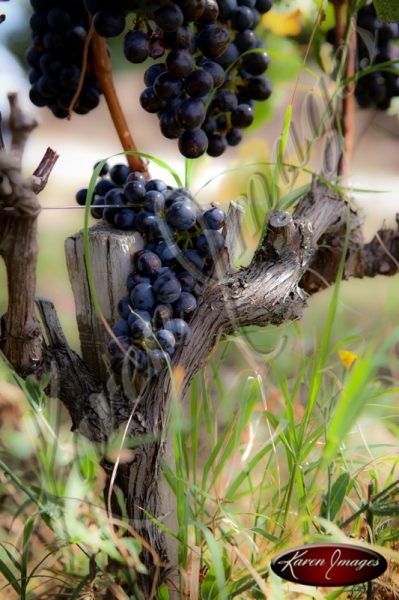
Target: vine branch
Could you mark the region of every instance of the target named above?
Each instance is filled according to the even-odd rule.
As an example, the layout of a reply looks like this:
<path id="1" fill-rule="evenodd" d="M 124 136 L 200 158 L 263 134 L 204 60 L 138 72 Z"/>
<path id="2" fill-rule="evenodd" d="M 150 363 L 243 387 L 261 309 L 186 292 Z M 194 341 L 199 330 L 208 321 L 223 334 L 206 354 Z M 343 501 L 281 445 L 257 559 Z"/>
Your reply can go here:
<path id="1" fill-rule="evenodd" d="M 93 60 L 95 73 L 106 100 L 110 114 L 122 146 L 125 151 L 138 151 L 131 134 L 114 85 L 112 74 L 112 65 L 109 56 L 105 39 L 94 32 L 92 39 L 93 51 Z M 148 173 L 146 164 L 139 156 L 131 155 L 126 156 L 130 168 L 134 171 L 142 171 L 147 177 Z"/>
<path id="2" fill-rule="evenodd" d="M 30 133 L 37 125 L 36 121 L 21 109 L 16 94 L 9 94 L 11 144 L 10 153 L 3 147 L 0 151 L 0 254 L 6 264 L 8 288 L 8 304 L 7 315 L 2 321 L 1 346 L 6 356 L 17 371 L 23 375 L 31 373 L 40 373 L 43 355 L 42 338 L 39 324 L 35 317 L 35 308 L 34 301 L 36 285 L 36 270 L 38 250 L 37 233 L 37 220 L 41 209 L 36 194 L 43 188 L 58 157 L 53 150 L 48 148 L 33 177 L 24 178 L 21 172 L 21 165 L 24 149 Z"/>

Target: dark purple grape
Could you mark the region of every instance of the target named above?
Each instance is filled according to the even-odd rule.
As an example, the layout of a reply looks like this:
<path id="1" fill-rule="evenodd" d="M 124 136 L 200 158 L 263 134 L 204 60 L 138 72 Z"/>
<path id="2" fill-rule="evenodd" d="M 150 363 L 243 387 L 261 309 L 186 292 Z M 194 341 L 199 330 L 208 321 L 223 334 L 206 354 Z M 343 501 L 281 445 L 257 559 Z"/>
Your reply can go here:
<path id="1" fill-rule="evenodd" d="M 236 109 L 238 105 L 237 97 L 236 94 L 228 90 L 220 90 L 216 95 L 214 99 L 214 104 L 219 110 L 223 112 L 228 111 L 232 111 Z"/>
<path id="2" fill-rule="evenodd" d="M 129 183 L 133 181 L 139 181 L 145 184 L 146 182 L 145 176 L 144 176 L 142 172 L 136 171 L 130 173 L 126 181 L 126 183 Z"/>
<path id="3" fill-rule="evenodd" d="M 106 179 L 102 179 L 96 183 L 94 190 L 94 194 L 100 195 L 102 196 L 115 187 L 113 183 Z"/>
<path id="4" fill-rule="evenodd" d="M 217 256 L 224 247 L 224 236 L 219 231 L 211 230 L 206 230 L 198 237 L 196 245 L 198 251 L 201 255 L 209 258 L 213 258 Z"/>
<path id="5" fill-rule="evenodd" d="M 178 201 L 173 203 L 171 207 L 168 210 L 166 220 L 169 225 L 174 228 L 180 231 L 190 230 L 194 225 L 196 221 L 196 211 L 194 206 L 188 201 Z"/>
<path id="6" fill-rule="evenodd" d="M 129 166 L 122 164 L 115 164 L 110 170 L 110 177 L 113 183 L 118 186 L 122 186 L 125 182 L 130 172 Z"/>
<path id="7" fill-rule="evenodd" d="M 238 31 L 243 31 L 243 30 L 252 28 L 254 25 L 254 16 L 253 12 L 249 7 L 245 6 L 238 6 L 231 15 L 231 24 L 234 29 Z"/>
<path id="8" fill-rule="evenodd" d="M 155 11 L 153 17 L 156 24 L 163 30 L 167 32 L 174 32 L 183 24 L 184 18 L 183 12 L 181 10 L 176 4 L 166 4 L 168 5 L 162 6 Z"/>
<path id="9" fill-rule="evenodd" d="M 223 84 L 225 80 L 225 72 L 223 68 L 217 63 L 213 61 L 206 61 L 202 66 L 204 70 L 210 73 L 213 79 L 214 87 L 217 88 Z"/>
<path id="10" fill-rule="evenodd" d="M 71 17 L 68 11 L 65 10 L 58 6 L 54 6 L 56 7 L 51 8 L 47 14 L 47 22 L 50 27 L 56 29 L 64 29 L 68 28 L 71 23 Z"/>
<path id="11" fill-rule="evenodd" d="M 87 37 L 87 30 L 81 25 L 72 25 L 66 32 L 65 39 L 66 43 L 69 48 L 73 49 L 73 53 L 80 57 L 84 49 Z"/>
<path id="12" fill-rule="evenodd" d="M 184 16 L 186 22 L 194 21 L 198 21 L 204 13 L 205 7 L 205 0 L 180 0 L 179 3 L 182 9 Z"/>
<path id="13" fill-rule="evenodd" d="M 242 103 L 238 105 L 237 109 L 233 111 L 231 118 L 231 122 L 234 127 L 242 128 L 246 128 L 253 122 L 254 116 L 252 108 L 249 104 Z"/>
<path id="14" fill-rule="evenodd" d="M 206 152 L 208 144 L 208 139 L 204 131 L 198 128 L 197 129 L 187 130 L 180 136 L 178 144 L 180 152 L 187 158 L 192 158 L 190 159 L 198 158 Z"/>
<path id="15" fill-rule="evenodd" d="M 151 310 L 155 303 L 155 297 L 153 289 L 151 285 L 144 283 L 140 283 L 133 288 L 130 295 L 131 302 L 133 307 L 144 310 Z"/>
<path id="16" fill-rule="evenodd" d="M 147 34 L 139 30 L 135 31 L 131 31 L 127 33 L 124 39 L 124 55 L 127 60 L 133 63 L 141 63 L 145 61 L 148 57 L 149 53 L 149 39 Z"/>
<path id="17" fill-rule="evenodd" d="M 166 32 L 164 35 L 164 40 L 167 45 L 172 49 L 178 49 L 193 50 L 194 42 L 194 33 L 189 26 L 183 25 L 173 32 Z"/>
<path id="18" fill-rule="evenodd" d="M 120 336 L 115 339 L 111 339 L 108 345 L 108 350 L 111 355 L 115 355 L 118 354 L 123 355 L 122 351 L 127 351 L 130 347 L 130 337 L 124 336 Z"/>
<path id="19" fill-rule="evenodd" d="M 248 85 L 248 90 L 250 94 L 252 99 L 261 101 L 269 98 L 272 92 L 272 87 L 271 82 L 269 78 L 265 76 L 258 76 L 250 78 Z"/>
<path id="20" fill-rule="evenodd" d="M 143 208 L 147 211 L 151 213 L 159 214 L 163 210 L 165 203 L 165 199 L 162 193 L 158 191 L 149 189 L 146 193 L 143 202 Z"/>
<path id="21" fill-rule="evenodd" d="M 246 29 L 239 32 L 234 39 L 234 43 L 240 52 L 241 53 L 245 52 L 251 49 L 257 48 L 258 44 L 258 38 L 255 32 L 251 29 Z"/>
<path id="22" fill-rule="evenodd" d="M 158 255 L 149 251 L 145 250 L 140 252 L 137 260 L 137 268 L 140 274 L 147 276 L 152 276 L 156 274 L 162 266 L 162 263 Z"/>
<path id="23" fill-rule="evenodd" d="M 128 322 L 124 319 L 122 319 L 118 321 L 112 326 L 112 331 L 117 337 L 124 336 L 129 337 L 130 335 L 130 328 Z"/>
<path id="24" fill-rule="evenodd" d="M 173 274 L 166 273 L 159 276 L 155 281 L 153 287 L 158 303 L 165 304 L 169 304 L 174 302 L 180 297 L 181 291 L 181 285 L 179 281 Z"/>
<path id="25" fill-rule="evenodd" d="M 119 314 L 121 318 L 127 320 L 130 314 L 131 314 L 130 299 L 129 297 L 125 297 L 118 302 L 117 309 Z"/>
<path id="26" fill-rule="evenodd" d="M 226 20 L 230 18 L 232 13 L 237 7 L 237 0 L 218 0 L 219 14 L 220 19 L 222 20 Z"/>
<path id="27" fill-rule="evenodd" d="M 161 325 L 173 318 L 173 310 L 171 304 L 158 304 L 154 310 L 153 319 L 156 325 Z"/>
<path id="28" fill-rule="evenodd" d="M 94 14 L 93 23 L 97 33 L 101 36 L 106 37 L 114 37 L 120 34 L 124 30 L 125 24 L 125 18 L 123 12 L 116 9 L 109 8 L 105 8 Z"/>
<path id="29" fill-rule="evenodd" d="M 206 133 L 208 135 L 210 135 L 214 133 L 217 128 L 217 126 L 216 119 L 212 117 L 207 117 L 201 127 Z"/>
<path id="30" fill-rule="evenodd" d="M 263 74 L 267 69 L 270 63 L 269 55 L 265 52 L 266 53 L 251 53 L 243 57 L 243 66 L 247 73 L 254 76 Z"/>
<path id="31" fill-rule="evenodd" d="M 197 35 L 196 40 L 197 46 L 206 58 L 215 58 L 220 56 L 225 51 L 229 44 L 229 35 L 227 31 L 222 25 L 211 24 L 203 27 Z"/>
<path id="32" fill-rule="evenodd" d="M 217 133 L 212 134 L 208 135 L 208 141 L 207 154 L 213 157 L 217 157 L 223 154 L 227 147 L 227 142 L 225 136 L 221 134 Z"/>
<path id="33" fill-rule="evenodd" d="M 162 348 L 163 350 L 167 351 L 170 349 L 175 347 L 176 343 L 175 337 L 174 336 L 172 332 L 166 329 L 161 329 L 157 331 L 156 336 L 158 342 Z"/>
<path id="34" fill-rule="evenodd" d="M 231 65 L 237 61 L 240 55 L 240 52 L 235 44 L 231 43 L 221 55 L 215 59 L 218 63 L 220 65 L 225 69 L 231 68 Z"/>
<path id="35" fill-rule="evenodd" d="M 140 318 L 136 318 L 130 325 L 130 329 L 132 338 L 136 340 L 142 340 L 148 338 L 152 336 L 152 329 L 151 322 Z"/>
<path id="36" fill-rule="evenodd" d="M 139 101 L 141 106 L 146 112 L 151 113 L 157 113 L 162 109 L 163 105 L 163 101 L 157 96 L 153 87 L 148 87 L 143 90 L 140 96 Z"/>
<path id="37" fill-rule="evenodd" d="M 194 268 L 194 274 L 195 270 L 202 271 L 204 267 L 205 261 L 203 257 L 199 254 L 197 250 L 190 249 L 183 252 L 183 257 L 186 262 Z M 185 270 L 187 268 L 185 264 L 184 266 Z"/>
<path id="38" fill-rule="evenodd" d="M 213 207 L 205 212 L 203 216 L 204 219 L 208 228 L 212 230 L 218 230 L 224 226 L 225 222 L 225 214 L 223 210 L 216 207 Z"/>
<path id="39" fill-rule="evenodd" d="M 86 201 L 87 192 L 88 192 L 87 188 L 79 189 L 75 196 L 76 201 L 78 205 L 83 206 L 85 205 Z"/>
<path id="40" fill-rule="evenodd" d="M 201 15 L 197 20 L 200 24 L 207 24 L 215 22 L 218 18 L 219 12 L 218 2 L 215 0 L 205 0 L 205 4 L 204 9 Z"/>
<path id="41" fill-rule="evenodd" d="M 164 328 L 169 331 L 174 335 L 177 346 L 178 345 L 185 342 L 189 338 L 190 334 L 190 328 L 188 324 L 184 320 L 179 318 L 175 318 L 170 320 L 165 323 Z"/>
<path id="42" fill-rule="evenodd" d="M 145 72 L 144 77 L 144 82 L 147 87 L 151 87 L 153 84 L 156 78 L 162 73 L 166 71 L 166 69 L 165 65 L 161 63 L 151 65 Z"/>
<path id="43" fill-rule="evenodd" d="M 192 274 L 186 271 L 180 272 L 177 276 L 180 282 L 182 289 L 182 291 L 189 292 L 193 291 L 196 285 L 196 281 Z"/>
<path id="44" fill-rule="evenodd" d="M 185 130 L 177 123 L 176 115 L 176 111 L 174 110 L 167 110 L 163 111 L 160 117 L 160 129 L 165 138 L 172 139 L 176 139 L 180 137 Z"/>
<path id="45" fill-rule="evenodd" d="M 151 283 L 150 278 L 141 275 L 136 273 L 130 273 L 127 279 L 127 287 L 130 292 L 137 284 L 142 283 Z"/>
<path id="46" fill-rule="evenodd" d="M 273 0 L 257 0 L 256 3 L 256 9 L 261 13 L 265 13 L 269 11 L 272 7 L 273 3 Z"/>
<path id="47" fill-rule="evenodd" d="M 129 359 L 137 371 L 140 373 L 146 372 L 148 365 L 148 360 L 146 352 L 143 351 L 132 345 L 129 355 Z"/>
<path id="48" fill-rule="evenodd" d="M 33 33 L 42 34 L 43 34 L 47 31 L 48 27 L 46 16 L 40 13 L 34 13 L 30 18 L 29 24 L 31 29 Z"/>
<path id="49" fill-rule="evenodd" d="M 165 72 L 159 75 L 154 82 L 154 91 L 157 97 L 161 100 L 166 100 L 177 97 L 180 93 L 182 89 L 183 85 L 181 80 L 176 80 L 172 78 L 169 74 Z"/>
<path id="50" fill-rule="evenodd" d="M 55 98 L 57 91 L 57 84 L 55 80 L 46 75 L 42 75 L 37 83 L 37 89 L 42 96 L 46 98 Z"/>
<path id="51" fill-rule="evenodd" d="M 107 162 L 104 162 L 103 166 L 102 166 L 100 171 L 99 174 L 100 177 L 103 177 L 109 173 L 109 166 Z M 97 168 L 99 166 L 100 162 L 101 161 L 97 161 L 94 165 L 93 170 Z"/>
<path id="52" fill-rule="evenodd" d="M 168 55 L 166 59 L 166 65 L 168 73 L 174 78 L 183 78 L 187 76 L 193 69 L 195 65 L 195 62 L 192 56 L 188 51 L 181 49 L 171 50 Z"/>
<path id="53" fill-rule="evenodd" d="M 182 292 L 178 300 L 173 304 L 174 312 L 175 317 L 180 318 L 189 319 L 193 314 L 198 306 L 196 298 L 192 294 L 188 292 Z M 166 323 L 165 326 L 166 329 Z"/>
<path id="54" fill-rule="evenodd" d="M 172 241 L 162 241 L 157 244 L 155 251 L 165 265 L 165 263 L 169 263 L 175 260 L 176 258 L 181 252 L 177 244 Z"/>
<path id="55" fill-rule="evenodd" d="M 98 206 L 103 206 L 105 202 L 104 197 L 100 196 L 96 198 L 95 199 L 92 203 L 90 211 L 91 212 L 91 216 L 96 219 L 101 219 L 103 216 L 104 208 L 98 208 Z"/>
<path id="56" fill-rule="evenodd" d="M 127 182 L 124 188 L 124 193 L 126 197 L 127 203 L 136 206 L 141 206 L 145 196 L 146 192 L 144 180 L 142 181 L 137 179 L 132 181 Z"/>
<path id="57" fill-rule="evenodd" d="M 147 235 L 149 239 L 155 239 L 156 240 L 165 238 L 168 239 L 173 235 L 171 230 L 165 222 L 163 218 L 150 213 L 147 213 L 143 221 L 143 232 Z M 154 246 L 154 250 L 157 248 Z"/>
<path id="58" fill-rule="evenodd" d="M 149 323 L 151 323 L 151 315 L 149 311 L 138 309 L 130 310 L 129 315 L 127 319 L 129 327 L 131 327 L 133 323 L 137 320 L 145 321 Z"/>
<path id="59" fill-rule="evenodd" d="M 204 103 L 202 100 L 195 98 L 188 98 L 180 102 L 179 106 L 176 110 L 176 119 L 178 124 L 185 129 L 193 129 L 200 126 L 204 121 L 206 113 L 206 108 Z"/>
<path id="60" fill-rule="evenodd" d="M 118 209 L 125 207 L 125 199 L 121 190 L 116 188 L 112 189 L 105 195 L 104 200 L 105 205 L 108 207 L 104 209 L 103 216 L 110 224 L 113 224 L 115 215 L 118 211 Z"/>
<path id="61" fill-rule="evenodd" d="M 131 231 L 135 229 L 135 215 L 132 209 L 128 208 L 122 208 L 116 212 L 113 218 L 113 222 L 116 227 L 122 230 Z"/>
<path id="62" fill-rule="evenodd" d="M 167 185 L 160 179 L 152 179 L 146 182 L 146 191 L 153 191 L 162 192 L 167 189 Z"/>
<path id="63" fill-rule="evenodd" d="M 149 376 L 153 376 L 159 373 L 166 365 L 168 361 L 167 354 L 161 350 L 157 349 L 150 349 L 147 354 L 149 365 L 151 369 L 148 373 Z"/>
<path id="64" fill-rule="evenodd" d="M 214 81 L 212 76 L 210 72 L 204 69 L 200 69 L 190 73 L 185 80 L 185 89 L 188 94 L 193 98 L 200 98 L 207 95 L 210 91 L 211 92 L 214 86 Z"/>

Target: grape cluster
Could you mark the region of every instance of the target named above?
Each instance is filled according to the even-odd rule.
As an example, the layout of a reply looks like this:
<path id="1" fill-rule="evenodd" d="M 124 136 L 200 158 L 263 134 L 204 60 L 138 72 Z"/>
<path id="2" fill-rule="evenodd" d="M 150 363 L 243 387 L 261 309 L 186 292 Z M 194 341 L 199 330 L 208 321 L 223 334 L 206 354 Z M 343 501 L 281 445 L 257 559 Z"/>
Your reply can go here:
<path id="1" fill-rule="evenodd" d="M 395 58 L 392 41 L 399 39 L 399 23 L 383 23 L 378 18 L 373 4 L 361 8 L 358 13 L 358 27 L 372 34 L 374 42 L 370 48 L 370 40 L 366 43 L 367 38 L 358 30 L 357 40 L 358 48 L 358 70 L 373 65 L 389 61 Z M 365 108 L 376 107 L 382 110 L 387 110 L 390 106 L 392 98 L 399 96 L 399 76 L 392 72 L 379 70 L 362 77 L 357 81 L 355 93 L 357 101 L 360 107 Z"/>
<path id="2" fill-rule="evenodd" d="M 392 42 L 399 39 L 399 23 L 384 23 L 379 20 L 373 4 L 369 4 L 361 8 L 357 14 L 357 61 L 356 70 L 359 74 L 365 68 L 395 59 L 394 46 Z M 361 77 L 356 81 L 355 94 L 358 105 L 362 108 L 370 108 L 375 107 L 381 110 L 387 110 L 390 106 L 392 98 L 399 96 L 399 77 L 393 72 L 377 70 Z M 327 34 L 327 41 L 334 45 L 336 42 L 334 29 L 330 29 Z"/>
<path id="3" fill-rule="evenodd" d="M 30 26 L 32 34 L 32 45 L 26 53 L 26 58 L 30 67 L 29 76 L 31 87 L 29 95 L 32 103 L 40 107 L 48 106 L 56 118 L 66 118 L 69 113 L 69 108 L 76 92 L 81 78 L 82 61 L 83 51 L 88 32 L 89 23 L 87 14 L 81 0 L 31 0 L 31 5 L 34 11 L 30 19 Z M 91 57 L 89 53 L 88 68 L 85 74 L 81 91 L 72 110 L 79 114 L 85 114 L 94 109 L 99 103 L 101 91 L 94 74 L 91 69 Z"/>
<path id="4" fill-rule="evenodd" d="M 226 217 L 222 209 L 212 206 L 206 212 L 196 206 L 189 190 L 182 188 L 174 189 L 158 179 L 146 180 L 140 172 L 131 172 L 127 165 L 119 164 L 109 168 L 105 165 L 95 186 L 91 211 L 94 218 L 102 218 L 119 229 L 139 232 L 145 240 L 145 247 L 135 255 L 135 270 L 127 277 L 127 294 L 118 304 L 120 319 L 112 328 L 115 338 L 110 341 L 108 346 L 113 372 L 120 373 L 125 361 L 136 371 L 147 377 L 152 377 L 165 367 L 179 345 L 185 342 L 190 336 L 189 322 L 197 307 L 197 290 L 211 276 L 215 260 L 224 247 L 224 237 L 221 231 Z M 87 189 L 78 190 L 76 200 L 81 206 L 85 203 Z"/>
<path id="5" fill-rule="evenodd" d="M 103 0 L 84 0 L 84 4 L 93 17 L 94 26 L 98 34 L 107 37 L 119 35 L 125 29 L 128 12 L 134 12 L 131 28 L 124 37 L 124 55 L 131 63 L 143 63 L 147 58 L 158 59 L 165 55 L 165 59 L 154 63 L 145 71 L 144 81 L 146 86 L 140 97 L 140 104 L 148 113 L 157 113 L 162 134 L 169 139 L 177 139 L 180 152 L 187 158 L 197 158 L 206 152 L 213 157 L 220 156 L 229 145 L 236 146 L 242 139 L 241 131 L 253 122 L 254 101 L 265 100 L 271 95 L 271 81 L 263 75 L 270 63 L 266 52 L 249 52 L 261 49 L 262 43 L 254 31 L 260 20 L 261 15 L 271 8 L 272 0 L 177 0 L 173 2 L 155 2 L 147 3 L 137 0 L 110 2 Z"/>

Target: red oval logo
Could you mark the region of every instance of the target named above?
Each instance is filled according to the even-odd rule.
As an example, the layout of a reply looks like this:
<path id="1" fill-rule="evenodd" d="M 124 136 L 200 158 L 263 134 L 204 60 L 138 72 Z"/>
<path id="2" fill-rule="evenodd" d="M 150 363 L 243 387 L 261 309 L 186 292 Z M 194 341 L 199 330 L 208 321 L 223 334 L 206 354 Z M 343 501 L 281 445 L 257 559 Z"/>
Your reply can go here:
<path id="1" fill-rule="evenodd" d="M 329 587 L 338 587 L 363 583 L 370 581 L 382 575 L 387 568 L 387 561 L 382 555 L 372 550 L 359 546 L 344 544 L 325 543 L 300 546 L 281 553 L 272 560 L 271 565 L 272 570 L 279 576 L 288 581 L 307 585 Z"/>

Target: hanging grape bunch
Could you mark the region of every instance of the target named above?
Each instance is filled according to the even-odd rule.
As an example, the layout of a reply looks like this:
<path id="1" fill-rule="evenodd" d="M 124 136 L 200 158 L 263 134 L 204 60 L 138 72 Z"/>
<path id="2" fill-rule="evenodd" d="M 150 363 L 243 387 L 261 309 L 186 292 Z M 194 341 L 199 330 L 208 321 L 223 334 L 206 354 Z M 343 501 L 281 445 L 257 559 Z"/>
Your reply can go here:
<path id="1" fill-rule="evenodd" d="M 67 116 L 70 105 L 78 86 L 82 65 L 84 44 L 88 31 L 90 14 L 96 34 L 106 38 L 117 36 L 125 30 L 127 24 L 130 28 L 124 39 L 124 55 L 132 63 L 141 63 L 149 58 L 154 61 L 146 70 L 144 80 L 146 87 L 140 97 L 140 103 L 146 111 L 157 114 L 162 134 L 169 139 L 177 139 L 180 152 L 187 158 L 197 158 L 206 152 L 213 157 L 220 156 L 227 147 L 238 145 L 242 138 L 242 130 L 250 125 L 254 118 L 254 102 L 265 100 L 271 95 L 271 82 L 264 74 L 270 64 L 267 53 L 261 51 L 262 43 L 254 31 L 260 20 L 261 15 L 271 8 L 272 0 L 180 0 L 175 3 L 156 2 L 148 3 L 138 0 L 122 0 L 118 2 L 103 0 L 67 1 L 31 0 L 34 11 L 31 21 L 33 45 L 26 56 L 32 69 L 30 75 L 32 86 L 30 94 L 32 102 L 39 106 L 49 106 L 55 116 L 62 118 Z M 83 88 L 74 109 L 78 114 L 87 112 L 98 104 L 100 91 L 91 68 L 91 44 L 89 44 L 89 58 Z"/>
<path id="2" fill-rule="evenodd" d="M 393 60 L 398 58 L 397 47 L 392 43 L 399 38 L 399 23 L 384 23 L 379 20 L 373 4 L 361 8 L 357 14 L 357 60 L 356 71 L 359 72 L 368 67 Z M 390 106 L 392 98 L 399 96 L 399 78 L 396 73 L 385 70 L 377 70 L 360 77 L 356 83 L 355 94 L 358 105 L 362 108 L 377 108 L 381 110 L 387 110 Z M 335 29 L 329 29 L 326 39 L 335 46 Z"/>
<path id="3" fill-rule="evenodd" d="M 26 58 L 30 67 L 29 78 L 31 84 L 30 99 L 37 106 L 42 107 L 47 106 L 56 118 L 66 118 L 69 114 L 70 106 L 77 114 L 85 114 L 94 109 L 99 103 L 101 91 L 92 69 L 91 47 L 89 51 L 87 66 L 80 92 L 72 108 L 71 104 L 78 89 L 81 76 L 83 51 L 89 28 L 89 21 L 87 12 L 84 7 L 82 1 L 76 0 L 60 1 L 40 0 L 30 0 L 34 12 L 29 20 L 32 34 L 32 46 L 27 50 Z"/>
<path id="4" fill-rule="evenodd" d="M 365 42 L 365 38 L 359 31 L 357 36 L 358 52 L 358 71 L 363 68 L 392 60 L 399 57 L 394 52 L 394 46 L 392 42 L 399 39 L 399 23 L 387 24 L 378 20 L 374 6 L 370 5 L 362 8 L 358 14 L 358 27 L 372 34 L 374 41 L 374 45 L 371 49 Z M 399 96 L 399 78 L 397 74 L 388 71 L 378 70 L 359 79 L 356 85 L 356 98 L 360 107 L 365 108 L 376 107 L 382 110 L 387 110 L 390 106 L 392 98 Z M 373 55 L 370 57 L 370 50 Z"/>
<path id="5" fill-rule="evenodd" d="M 121 318 L 112 328 L 115 338 L 109 342 L 112 369 L 117 373 L 121 372 L 124 359 L 131 369 L 147 377 L 157 375 L 166 365 L 178 346 L 186 341 L 190 334 L 189 322 L 197 307 L 197 291 L 212 275 L 216 259 L 224 247 L 224 237 L 220 230 L 224 226 L 225 215 L 222 210 L 214 206 L 205 211 L 196 206 L 188 189 L 173 189 L 158 178 L 146 181 L 141 172 L 131 172 L 127 165 L 117 164 L 110 169 L 105 165 L 95 186 L 91 211 L 94 218 L 102 218 L 111 225 L 123 230 L 138 231 L 145 240 L 144 249 L 135 255 L 135 271 L 130 274 L 127 280 L 127 296 L 119 301 L 118 311 Z M 75 197 L 79 205 L 85 204 L 87 189 L 81 189 Z"/>

